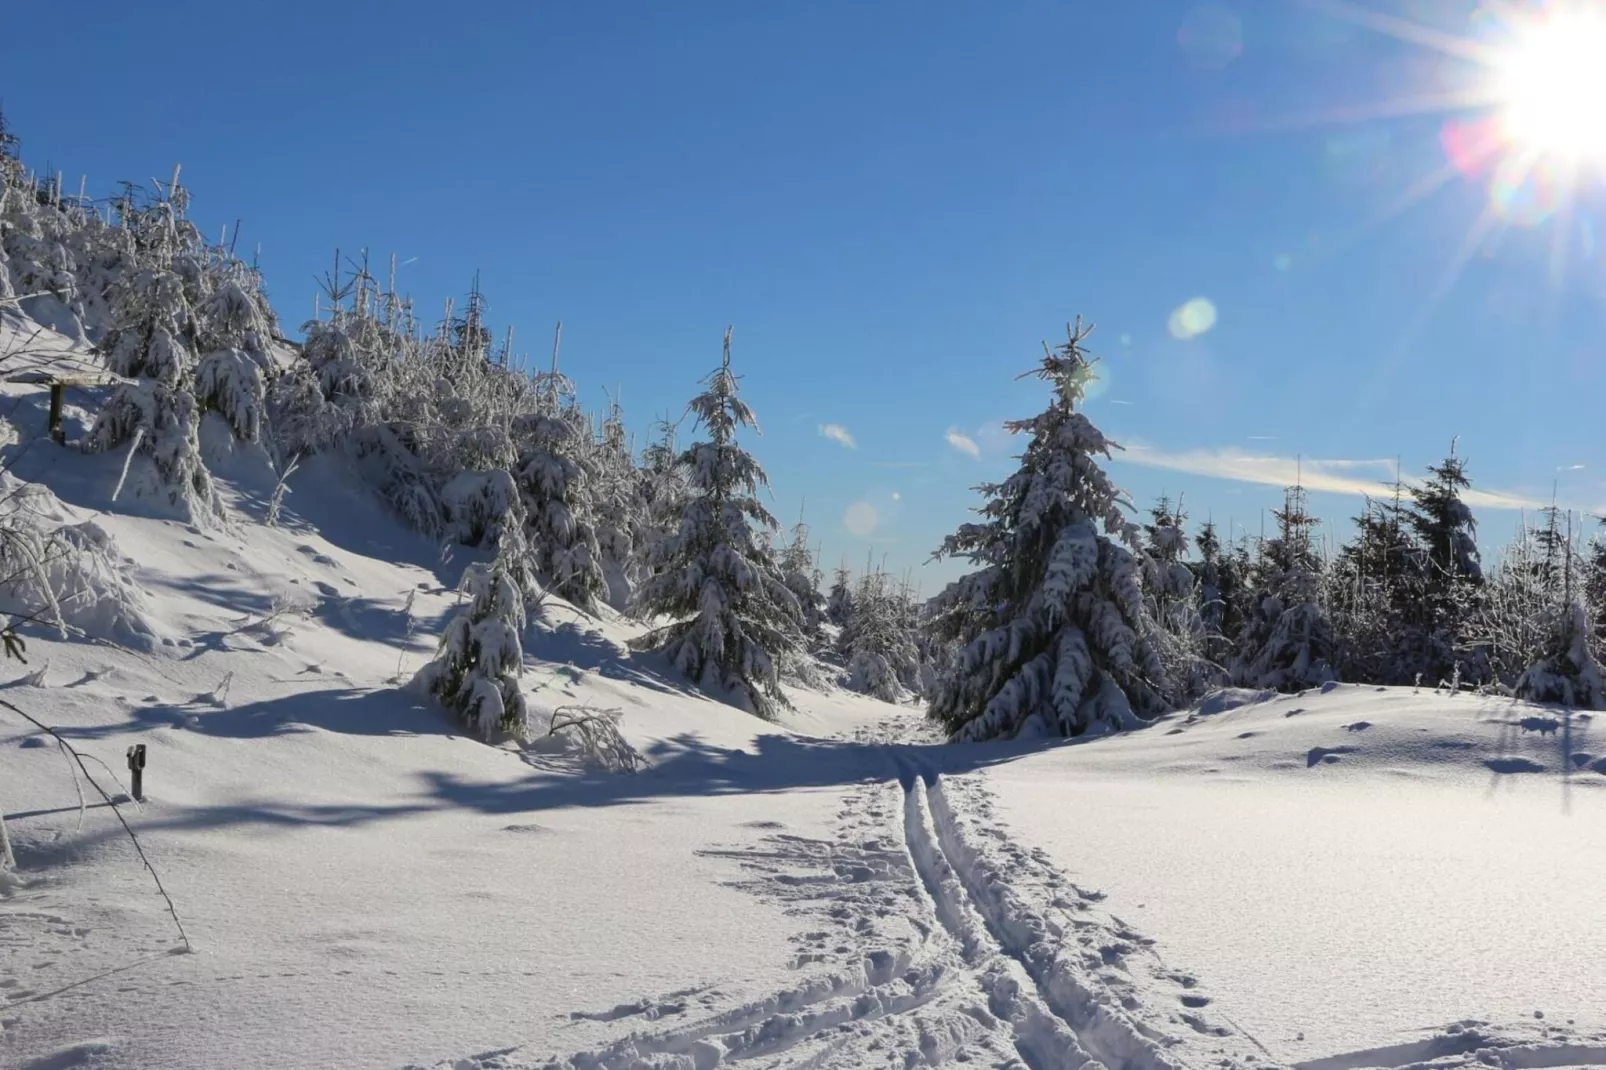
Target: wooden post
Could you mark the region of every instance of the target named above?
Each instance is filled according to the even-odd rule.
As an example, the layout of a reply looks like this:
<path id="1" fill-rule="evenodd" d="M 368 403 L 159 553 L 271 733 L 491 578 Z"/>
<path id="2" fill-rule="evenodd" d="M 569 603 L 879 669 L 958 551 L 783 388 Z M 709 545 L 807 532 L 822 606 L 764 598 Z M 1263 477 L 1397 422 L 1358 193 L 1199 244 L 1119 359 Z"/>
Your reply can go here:
<path id="1" fill-rule="evenodd" d="M 131 794 L 135 801 L 143 801 L 143 772 L 146 762 L 146 745 L 138 744 L 129 747 L 127 751 L 128 766 L 131 773 Z"/>
<path id="2" fill-rule="evenodd" d="M 62 414 L 65 385 L 59 381 L 52 381 L 50 385 L 48 428 L 50 438 L 58 445 L 65 445 L 65 433 L 62 424 Z"/>

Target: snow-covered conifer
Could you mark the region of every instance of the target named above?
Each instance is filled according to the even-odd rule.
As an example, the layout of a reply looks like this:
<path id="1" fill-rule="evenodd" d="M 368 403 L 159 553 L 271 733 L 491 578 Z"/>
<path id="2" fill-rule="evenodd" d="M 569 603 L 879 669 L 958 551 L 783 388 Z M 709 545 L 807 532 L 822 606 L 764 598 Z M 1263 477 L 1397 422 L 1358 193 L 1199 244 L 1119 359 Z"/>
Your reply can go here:
<path id="1" fill-rule="evenodd" d="M 861 578 L 853 600 L 853 609 L 839 635 L 836 645 L 847 668 L 847 686 L 888 702 L 898 702 L 906 691 L 918 693 L 921 689 L 919 652 L 915 644 L 903 593 L 884 572 L 867 570 Z"/>
<path id="2" fill-rule="evenodd" d="M 787 586 L 797 600 L 802 614 L 802 627 L 805 638 L 812 642 L 818 639 L 825 616 L 826 600 L 819 588 L 821 574 L 816 564 L 814 553 L 808 543 L 809 529 L 800 514 L 798 523 L 793 527 L 791 540 L 782 550 L 778 557 L 778 563 Z"/>
<path id="3" fill-rule="evenodd" d="M 519 682 L 524 660 L 520 637 L 525 626 L 525 595 L 515 577 L 517 551 L 509 542 L 489 565 L 475 564 L 464 574 L 463 589 L 469 600 L 446 625 L 436 656 L 415 677 L 416 684 L 458 715 L 465 725 L 485 739 L 499 731 L 522 734 L 528 723 L 528 709 Z"/>
<path id="4" fill-rule="evenodd" d="M 1321 564 L 1312 541 L 1312 530 L 1318 522 L 1307 512 L 1304 489 L 1297 485 L 1286 489 L 1284 508 L 1273 512 L 1278 524 L 1278 535 L 1264 544 L 1255 596 L 1239 642 L 1238 659 L 1233 671 L 1234 680 L 1242 686 L 1276 690 L 1296 691 L 1336 679 L 1332 665 L 1334 641 L 1331 625 L 1321 601 Z"/>
<path id="5" fill-rule="evenodd" d="M 1515 683 L 1514 693 L 1517 698 L 1543 703 L 1556 703 L 1572 708 L 1599 709 L 1606 705 L 1606 675 L 1592 650 L 1590 621 L 1587 610 L 1580 602 L 1574 600 L 1561 605 L 1548 608 L 1538 622 L 1542 645 L 1540 657 L 1522 673 Z"/>
<path id="6" fill-rule="evenodd" d="M 753 413 L 738 396 L 739 380 L 730 368 L 730 331 L 726 331 L 721 366 L 705 378 L 706 390 L 691 401 L 689 408 L 708 440 L 695 443 L 680 457 L 689 479 L 691 496 L 683 507 L 678 529 L 652 545 L 647 561 L 651 571 L 638 592 L 634 611 L 646 619 L 669 617 L 673 623 L 656 628 L 633 642 L 638 649 L 663 650 L 679 670 L 703 685 L 723 688 L 748 709 L 766 719 L 786 701 L 779 684 L 779 666 L 800 649 L 801 609 L 754 527 L 773 532 L 778 524 L 756 497 L 768 479 L 753 457 L 735 442 L 739 427 L 758 428 Z"/>
<path id="7" fill-rule="evenodd" d="M 596 533 L 607 590 L 607 601 L 615 609 L 623 610 L 628 606 L 634 586 L 638 581 L 639 544 L 647 540 L 647 507 L 644 497 L 644 479 L 635 466 L 621 408 L 617 398 L 613 398 L 601 421 L 592 451 L 591 469 L 594 473 L 592 495 Z"/>
<path id="8" fill-rule="evenodd" d="M 599 599 L 607 593 L 601 551 L 593 525 L 589 447 L 586 422 L 573 404 L 573 384 L 557 370 L 555 358 L 552 370 L 539 376 L 535 410 L 515 418 L 513 430 L 518 456 L 514 471 L 527 513 L 527 536 L 548 591 L 587 612 L 594 612 Z"/>
<path id="9" fill-rule="evenodd" d="M 826 605 L 826 619 L 831 623 L 840 627 L 846 624 L 851 615 L 853 607 L 853 591 L 850 573 L 845 563 L 836 570 Z"/>
<path id="10" fill-rule="evenodd" d="M 146 379 L 116 386 L 91 427 L 85 446 L 92 451 L 108 451 L 127 445 L 150 459 L 159 480 L 155 492 L 162 494 L 192 522 L 204 525 L 222 514 L 222 504 L 199 450 L 199 411 L 193 396 L 183 389 L 172 388 L 156 380 Z"/>
<path id="11" fill-rule="evenodd" d="M 929 714 L 959 740 L 976 740 L 1039 732 L 1071 736 L 1136 726 L 1143 716 L 1163 711 L 1170 688 L 1154 640 L 1155 625 L 1144 602 L 1139 531 L 1123 512 L 1131 506 L 1095 460 L 1115 446 L 1077 409 L 1094 369 L 1083 347 L 1087 332 L 1078 320 L 1064 344 L 1045 352 L 1035 374 L 1054 387 L 1052 403 L 1039 417 L 1008 423 L 1009 431 L 1031 435 L 1018 471 L 1003 483 L 983 485 L 982 523 L 966 524 L 945 540 L 938 557 L 965 557 L 980 568 L 952 584 L 934 601 L 938 634 L 962 644 L 954 664 L 938 681 Z"/>

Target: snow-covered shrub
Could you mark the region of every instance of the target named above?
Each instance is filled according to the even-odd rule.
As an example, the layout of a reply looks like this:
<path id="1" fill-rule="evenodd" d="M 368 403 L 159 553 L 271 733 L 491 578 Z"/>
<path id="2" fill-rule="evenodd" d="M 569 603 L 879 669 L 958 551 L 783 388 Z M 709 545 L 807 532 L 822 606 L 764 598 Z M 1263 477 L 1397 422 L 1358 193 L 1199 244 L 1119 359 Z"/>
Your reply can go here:
<path id="1" fill-rule="evenodd" d="M 149 651 L 160 641 L 160 631 L 142 590 L 131 575 L 132 562 L 121 553 L 113 537 L 97 521 L 76 519 L 45 485 L 22 482 L 9 473 L 0 472 L 0 612 L 15 618 L 31 618 L 59 629 L 65 635 L 81 635 Z"/>
<path id="2" fill-rule="evenodd" d="M 564 705 L 554 709 L 546 734 L 533 737 L 525 746 L 530 751 L 574 759 L 586 766 L 614 773 L 633 773 L 647 766 L 646 760 L 624 737 L 619 728 L 621 710 L 579 705 Z"/>
<path id="3" fill-rule="evenodd" d="M 195 397 L 204 411 L 215 411 L 222 415 L 237 439 L 249 442 L 257 441 L 260 435 L 265 404 L 265 380 L 262 360 L 241 349 L 231 348 L 212 351 L 203 356 L 197 365 L 194 389 Z"/>
<path id="4" fill-rule="evenodd" d="M 441 497 L 454 540 L 468 546 L 498 546 L 511 512 L 519 506 L 518 490 L 512 476 L 503 469 L 490 471 L 464 471 L 452 478 L 442 490 Z M 522 509 L 517 515 L 522 518 Z"/>
<path id="5" fill-rule="evenodd" d="M 464 576 L 463 589 L 469 600 L 446 625 L 436 656 L 415 676 L 415 684 L 457 714 L 465 725 L 485 739 L 500 731 L 522 736 L 528 725 L 528 708 L 518 680 L 523 670 L 523 653 L 520 637 L 525 625 L 524 597 L 502 554 L 492 564 L 471 566 Z"/>
<path id="6" fill-rule="evenodd" d="M 198 524 L 210 522 L 222 514 L 222 504 L 199 450 L 199 411 L 193 395 L 185 391 L 172 389 L 155 380 L 145 379 L 115 387 L 90 430 L 84 447 L 92 451 L 111 451 L 126 444 L 152 461 L 158 480 L 151 492 L 161 494 L 189 520 Z"/>
<path id="7" fill-rule="evenodd" d="M 707 389 L 692 400 L 689 408 L 709 439 L 694 444 L 682 456 L 692 495 L 683 509 L 678 530 L 653 544 L 647 561 L 651 574 L 643 583 L 633 610 L 644 618 L 668 617 L 674 622 L 654 629 L 631 643 L 638 649 L 663 650 L 678 669 L 704 686 L 717 685 L 754 713 L 767 718 L 787 703 L 779 683 L 779 666 L 800 649 L 801 610 L 754 525 L 771 532 L 778 524 L 755 496 L 768 479 L 753 457 L 735 443 L 737 427 L 758 428 L 752 412 L 738 397 L 738 379 L 730 368 L 730 331 L 726 331 L 722 365 L 706 378 Z"/>
<path id="8" fill-rule="evenodd" d="M 939 636 L 961 644 L 956 660 L 938 682 L 928 712 L 957 740 L 977 740 L 1047 732 L 1071 736 L 1137 726 L 1143 716 L 1164 711 L 1170 690 L 1153 636 L 1156 628 L 1145 603 L 1138 531 L 1122 511 L 1131 506 L 1094 459 L 1114 447 L 1077 408 L 1094 369 L 1083 348 L 1086 333 L 1078 320 L 1061 346 L 1045 352 L 1035 374 L 1055 388 L 1050 408 L 1036 417 L 1006 424 L 1010 432 L 1031 434 L 1018 471 L 1003 483 L 984 485 L 983 522 L 967 524 L 946 539 L 937 556 L 967 558 L 980 568 L 948 586 L 934 602 L 934 626 Z"/>

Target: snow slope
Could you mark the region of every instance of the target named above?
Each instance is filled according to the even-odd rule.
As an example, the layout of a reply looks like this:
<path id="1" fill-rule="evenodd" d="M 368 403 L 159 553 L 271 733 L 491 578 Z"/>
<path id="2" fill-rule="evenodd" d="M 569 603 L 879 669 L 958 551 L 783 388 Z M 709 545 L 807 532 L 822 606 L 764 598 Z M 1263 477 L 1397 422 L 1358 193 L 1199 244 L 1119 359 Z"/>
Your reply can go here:
<path id="1" fill-rule="evenodd" d="M 1465 1019 L 1598 1030 L 1606 1024 L 1606 751 L 1606 726 L 1585 712 L 1569 715 L 1491 699 L 1347 686 L 1301 696 L 1238 696 L 1240 707 L 1226 700 L 1127 738 L 1047 750 L 989 771 L 999 817 L 1015 835 L 1044 847 L 1053 862 L 1107 894 L 1103 903 L 1157 941 L 1158 952 L 1196 976 L 1201 1026 L 1240 1026 L 1280 1061 L 1295 1062 L 1408 1041 L 1427 1030 Z"/>
<path id="2" fill-rule="evenodd" d="M 550 606 L 529 637 L 525 683 L 538 718 L 574 701 L 622 709 L 622 731 L 650 764 L 634 776 L 597 771 L 560 749 L 493 747 L 463 737 L 443 714 L 399 686 L 431 653 L 463 564 L 398 528 L 334 460 L 304 463 L 277 529 L 260 523 L 274 481 L 261 454 L 208 434 L 206 447 L 235 519 L 219 531 L 181 525 L 135 495 L 110 502 L 123 461 L 43 443 L 44 391 L 3 385 L 23 441 L 5 449 L 16 475 L 49 484 L 53 523 L 97 522 L 114 545 L 122 584 L 66 609 L 85 634 L 69 642 L 30 630 L 28 666 L 8 665 L 0 696 L 121 773 L 125 747 L 147 745 L 146 803 L 120 805 L 173 899 L 182 935 L 110 809 L 91 794 L 82 818 L 70 768 L 49 738 L 0 706 L 0 797 L 23 873 L 0 891 L 0 1068 L 376 1067 L 907 1066 L 962 1062 L 992 1066 L 1168 1068 L 1300 1064 L 1316 1070 L 1421 1064 L 1606 1065 L 1599 993 L 1606 992 L 1602 745 L 1591 721 L 1500 703 L 1352 689 L 1241 705 L 1226 700 L 1131 735 L 1076 745 L 940 746 L 911 709 L 798 690 L 784 724 L 767 725 L 686 688 L 659 660 L 625 653 L 631 625 Z M 69 438 L 80 434 L 96 399 L 70 394 Z M 31 348 L 78 360 L 72 342 L 28 332 Z"/>

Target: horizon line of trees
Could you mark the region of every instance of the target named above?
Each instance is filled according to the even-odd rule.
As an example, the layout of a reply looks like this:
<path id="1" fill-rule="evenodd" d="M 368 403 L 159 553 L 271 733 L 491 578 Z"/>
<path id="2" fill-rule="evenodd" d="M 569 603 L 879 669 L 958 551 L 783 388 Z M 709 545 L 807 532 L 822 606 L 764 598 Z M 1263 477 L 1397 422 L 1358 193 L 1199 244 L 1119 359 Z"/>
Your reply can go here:
<path id="1" fill-rule="evenodd" d="M 802 520 L 781 546 L 779 524 L 759 499 L 769 480 L 738 437 L 759 428 L 731 364 L 731 335 L 686 411 L 700 439 L 682 448 L 676 423 L 661 421 L 657 440 L 636 451 L 616 397 L 602 414 L 585 411 L 559 361 L 559 332 L 547 368 L 532 369 L 514 353 L 511 330 L 496 344 L 478 284 L 431 325 L 366 260 L 336 257 L 302 341 L 288 361 L 260 272 L 192 226 L 178 172 L 151 192 L 129 185 L 103 205 L 68 196 L 24 170 L 0 119 L 0 301 L 46 298 L 80 325 L 121 381 L 107 391 L 83 447 L 127 451 L 122 478 L 196 524 L 215 523 L 225 510 L 200 446 L 206 425 L 271 465 L 279 483 L 263 519 L 275 522 L 292 473 L 319 454 L 344 460 L 407 526 L 441 542 L 485 551 L 465 581 L 468 599 L 418 681 L 481 733 L 522 730 L 529 714 L 517 686 L 527 614 L 551 597 L 593 614 L 606 604 L 651 625 L 634 646 L 660 652 L 693 681 L 764 717 L 787 705 L 782 679 L 816 687 L 833 680 L 889 701 L 927 700 L 930 715 L 958 739 L 1099 732 L 1131 727 L 1225 685 L 1296 691 L 1332 681 L 1486 687 L 1531 699 L 1594 707 L 1606 698 L 1593 648 L 1606 615 L 1606 543 L 1584 544 L 1558 509 L 1524 530 L 1492 570 L 1479 561 L 1464 460 L 1452 451 L 1423 482 L 1365 502 L 1352 539 L 1323 554 L 1302 487 L 1289 487 L 1270 536 L 1224 540 L 1211 522 L 1191 531 L 1183 505 L 1161 499 L 1143 522 L 1100 464 L 1116 448 L 1080 409 L 1095 369 L 1079 319 L 1031 372 L 1051 389 L 1044 412 L 1006 426 L 1026 442 L 1016 473 L 978 488 L 985 502 L 934 554 L 968 562 L 973 570 L 924 602 L 910 584 L 869 567 L 857 579 L 841 567 L 828 591 Z"/>

